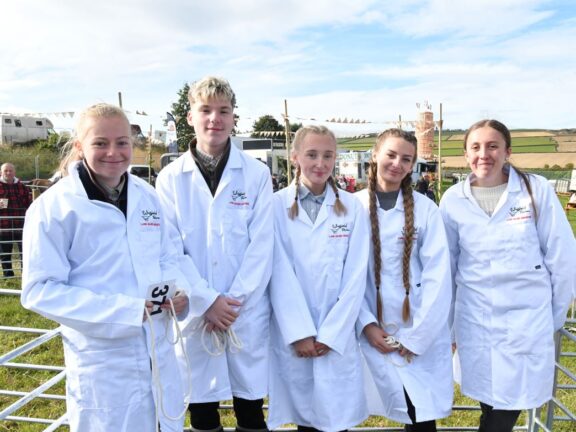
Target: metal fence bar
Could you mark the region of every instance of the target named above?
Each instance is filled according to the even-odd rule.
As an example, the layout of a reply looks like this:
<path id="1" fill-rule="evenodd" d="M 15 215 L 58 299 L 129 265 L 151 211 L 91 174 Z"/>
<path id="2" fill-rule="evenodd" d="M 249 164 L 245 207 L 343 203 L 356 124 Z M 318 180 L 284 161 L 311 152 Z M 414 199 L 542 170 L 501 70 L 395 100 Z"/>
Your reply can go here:
<path id="1" fill-rule="evenodd" d="M 65 396 L 44 393 L 44 391 L 65 378 L 65 368 L 60 366 L 50 366 L 16 363 L 10 363 L 11 360 L 39 346 L 60 334 L 61 327 L 52 330 L 11 327 L 0 326 L 0 331 L 14 331 L 35 333 L 41 336 L 0 357 L 0 366 L 52 371 L 59 372 L 58 374 L 29 393 L 6 390 L 0 390 L 0 395 L 11 396 L 21 396 L 20 399 L 0 412 L 0 420 L 50 424 L 45 431 L 53 431 L 63 425 L 67 425 L 66 413 L 57 420 L 16 416 L 9 415 L 35 398 L 65 400 Z M 553 432 L 553 421 L 576 421 L 576 415 L 556 397 L 556 389 L 575 389 L 576 385 L 557 385 L 559 371 L 563 373 L 576 382 L 576 375 L 560 363 L 560 356 L 572 357 L 576 355 L 572 352 L 561 352 L 562 338 L 576 342 L 576 336 L 565 329 L 561 329 L 556 336 L 556 360 L 554 394 L 553 399 L 546 404 L 547 416 L 546 421 L 541 420 L 542 408 L 527 411 L 527 425 L 514 426 L 514 431 L 536 432 L 541 429 L 547 432 Z M 403 431 L 404 427 L 373 427 L 351 428 L 355 432 Z M 438 431 L 476 431 L 478 426 L 437 426 Z M 453 406 L 453 411 L 480 411 L 479 406 Z M 229 404 L 221 404 L 219 409 L 228 410 L 234 408 Z M 566 415 L 554 416 L 554 407 L 558 408 Z M 294 428 L 279 428 L 278 431 L 294 431 Z M 571 319 L 567 321 L 567 326 L 576 324 L 575 320 Z M 234 431 L 234 428 L 225 428 L 224 431 Z M 11 293 L 4 293 L 0 289 L 0 294 L 14 295 Z M 269 408 L 265 404 L 265 409 Z"/>
<path id="2" fill-rule="evenodd" d="M 37 396 L 38 398 L 43 399 L 61 400 L 65 400 L 66 397 L 64 395 L 50 394 L 44 393 Z M 19 391 L 4 390 L 0 390 L 0 395 L 9 396 L 24 396 L 28 393 L 25 392 Z"/>
<path id="3" fill-rule="evenodd" d="M 62 371 L 32 391 L 28 393 L 17 401 L 0 412 L 0 421 L 29 402 L 40 394 L 44 393 L 44 391 L 61 381 L 66 376 L 66 372 Z"/>
<path id="4" fill-rule="evenodd" d="M 49 427 L 44 430 L 44 432 L 50 432 L 54 431 L 59 427 L 63 425 L 67 425 L 68 424 L 67 419 L 67 415 L 66 413 L 63 415 L 58 419 L 53 422 Z"/>
<path id="5" fill-rule="evenodd" d="M 44 334 L 52 331 L 53 330 L 47 329 L 36 329 L 34 328 L 16 327 L 0 326 L 0 331 L 13 332 L 27 332 L 31 333 Z"/>
<path id="6" fill-rule="evenodd" d="M 9 368 L 17 369 L 38 370 L 57 372 L 65 370 L 65 367 L 60 366 L 40 365 L 24 363 L 16 363 L 8 362 L 2 365 Z"/>
<path id="7" fill-rule="evenodd" d="M 22 290 L 10 289 L 0 288 L 0 294 L 3 294 L 20 296 L 22 292 Z M 1 276 L 0 279 L 2 279 Z M 7 278 L 6 278 L 4 279 L 9 279 Z"/>
<path id="8" fill-rule="evenodd" d="M 43 343 L 59 335 L 60 333 L 60 327 L 58 327 L 33 340 L 26 343 L 15 349 L 0 357 L 0 366 L 7 362 L 12 360 L 17 357 L 37 347 Z"/>

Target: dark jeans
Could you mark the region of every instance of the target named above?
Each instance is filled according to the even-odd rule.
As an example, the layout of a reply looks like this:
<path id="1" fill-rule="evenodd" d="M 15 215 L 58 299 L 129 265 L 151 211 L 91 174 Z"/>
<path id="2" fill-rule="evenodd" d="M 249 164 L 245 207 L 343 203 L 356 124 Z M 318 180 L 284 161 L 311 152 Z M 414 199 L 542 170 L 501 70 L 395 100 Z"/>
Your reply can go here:
<path id="1" fill-rule="evenodd" d="M 491 406 L 480 402 L 480 405 L 482 413 L 480 419 L 480 425 L 478 431 L 481 432 L 511 432 L 521 412 L 520 410 L 496 410 Z"/>
<path id="2" fill-rule="evenodd" d="M 405 424 L 404 429 L 407 432 L 436 432 L 436 424 L 435 420 L 431 420 L 422 422 L 416 422 L 416 417 L 415 408 L 410 399 L 405 389 L 404 390 L 405 397 L 407 404 L 408 410 L 408 414 L 413 424 Z"/>
<path id="3" fill-rule="evenodd" d="M 13 277 L 14 275 L 12 264 L 12 254 L 14 243 L 12 240 L 4 242 L 4 239 L 0 244 L 0 258 L 4 277 Z"/>
<path id="4" fill-rule="evenodd" d="M 262 430 L 267 428 L 263 412 L 263 399 L 249 400 L 233 397 L 233 405 L 238 427 L 243 429 L 252 430 Z M 192 428 L 199 430 L 215 430 L 221 427 L 220 417 L 218 412 L 219 402 L 210 402 L 208 403 L 197 403 L 189 404 L 189 409 Z"/>

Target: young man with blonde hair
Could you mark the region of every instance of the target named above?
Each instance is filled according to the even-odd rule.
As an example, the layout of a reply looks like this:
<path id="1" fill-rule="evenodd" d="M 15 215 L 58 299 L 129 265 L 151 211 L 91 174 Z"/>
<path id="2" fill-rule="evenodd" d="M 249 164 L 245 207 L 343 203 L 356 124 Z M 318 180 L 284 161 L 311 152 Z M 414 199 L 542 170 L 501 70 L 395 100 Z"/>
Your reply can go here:
<path id="1" fill-rule="evenodd" d="M 196 136 L 187 152 L 160 172 L 156 186 L 172 229 L 174 242 L 179 242 L 183 253 L 183 272 L 195 265 L 209 288 L 199 289 L 191 296 L 190 312 L 198 317 L 195 330 L 186 336 L 185 345 L 191 369 L 192 391 L 189 408 L 193 431 L 222 431 L 218 410 L 219 401 L 232 399 L 237 420 L 237 430 L 245 432 L 266 430 L 262 407 L 268 388 L 268 353 L 270 308 L 267 286 L 270 277 L 273 247 L 272 190 L 270 173 L 266 166 L 237 149 L 231 142 L 230 135 L 234 127 L 235 95 L 226 79 L 207 77 L 192 84 L 189 92 L 190 110 L 187 116 L 188 123 L 194 127 Z"/>

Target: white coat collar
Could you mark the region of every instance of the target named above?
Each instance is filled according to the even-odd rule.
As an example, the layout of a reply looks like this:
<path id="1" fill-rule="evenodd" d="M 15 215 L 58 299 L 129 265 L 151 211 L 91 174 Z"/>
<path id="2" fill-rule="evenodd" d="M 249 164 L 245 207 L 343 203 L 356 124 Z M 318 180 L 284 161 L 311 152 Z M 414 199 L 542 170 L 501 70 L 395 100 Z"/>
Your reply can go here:
<path id="1" fill-rule="evenodd" d="M 229 168 L 240 168 L 242 167 L 240 150 L 230 141 L 230 153 L 226 165 L 225 170 Z M 199 169 L 194 159 L 190 150 L 187 150 L 183 157 L 182 172 L 190 172 Z"/>
<path id="2" fill-rule="evenodd" d="M 131 214 L 138 202 L 142 193 L 142 185 L 138 183 L 135 176 L 128 174 L 128 202 L 127 213 Z M 68 175 L 70 178 L 72 185 L 72 194 L 88 198 L 87 193 L 79 177 L 78 166 L 83 161 L 73 161 L 68 167 Z"/>
<path id="3" fill-rule="evenodd" d="M 508 184 L 505 193 L 511 193 L 520 191 L 522 186 L 521 184 L 521 180 L 515 169 L 511 169 L 510 165 L 506 164 L 503 168 L 503 172 L 508 175 Z M 458 188 L 458 195 L 462 198 L 474 199 L 471 190 L 471 184 L 477 177 L 472 173 L 466 178 L 461 187 Z"/>
<path id="4" fill-rule="evenodd" d="M 402 189 L 400 189 L 398 195 L 395 206 L 389 210 L 396 210 L 404 212 L 403 197 Z M 368 208 L 370 196 L 367 188 L 357 192 L 356 193 L 358 196 L 365 204 L 366 208 Z M 382 209 L 377 200 L 377 209 L 383 212 L 386 211 Z"/>
<path id="5" fill-rule="evenodd" d="M 284 198 L 286 208 L 289 209 L 292 205 L 294 201 L 296 190 L 295 181 L 291 181 L 293 182 L 286 188 L 285 199 Z M 335 195 L 333 190 L 331 186 L 327 183 L 326 194 L 323 204 L 333 206 L 335 202 Z"/>
<path id="6" fill-rule="evenodd" d="M 328 216 L 327 206 L 334 206 L 335 201 L 336 197 L 331 185 L 327 183 L 326 195 L 317 217 L 315 223 L 312 222 L 304 210 L 298 212 L 298 219 L 304 223 L 311 226 L 320 225 Z M 296 191 L 296 186 L 294 181 L 286 188 L 285 199 L 285 205 L 287 210 L 289 210 L 294 202 L 295 195 Z"/>

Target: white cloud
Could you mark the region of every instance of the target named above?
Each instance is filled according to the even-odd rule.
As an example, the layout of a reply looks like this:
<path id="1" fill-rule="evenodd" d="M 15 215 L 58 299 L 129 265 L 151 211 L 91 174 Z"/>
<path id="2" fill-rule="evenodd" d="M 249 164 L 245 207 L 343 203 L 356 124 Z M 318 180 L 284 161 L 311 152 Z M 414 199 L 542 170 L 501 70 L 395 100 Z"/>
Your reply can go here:
<path id="1" fill-rule="evenodd" d="M 546 0 L 428 0 L 412 3 L 401 12 L 396 15 L 388 24 L 393 29 L 414 36 L 421 37 L 442 34 L 452 34 L 463 37 L 475 35 L 487 37 L 508 34 L 528 27 L 551 16 L 553 11 L 538 9 L 550 2 Z"/>
<path id="2" fill-rule="evenodd" d="M 113 2 L 81 0 L 22 0 L 3 4 L 0 38 L 8 43 L 0 44 L 0 110 L 41 111 L 76 110 L 94 101 L 116 102 L 118 90 L 123 92 L 126 108 L 164 115 L 183 84 L 209 74 L 228 77 L 238 96 L 242 123 L 248 128 L 259 115 L 271 114 L 280 119 L 287 98 L 291 114 L 309 118 L 353 117 L 380 122 L 415 116 L 415 103 L 427 98 L 436 107 L 444 101 L 447 127 L 464 127 L 485 114 L 500 116 L 518 126 L 556 127 L 574 125 L 573 104 L 568 95 L 575 94 L 576 56 L 572 55 L 576 41 L 576 20 L 573 11 L 558 13 L 556 2 L 541 0 L 410 0 L 398 2 L 331 0 L 246 1 L 216 0 L 211 2 L 128 0 Z"/>

